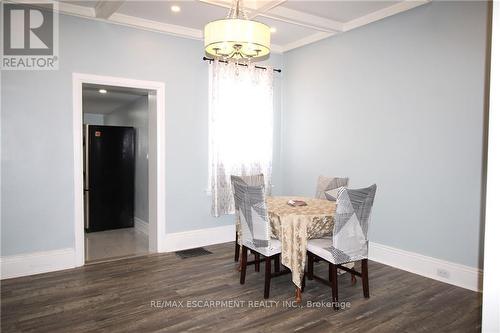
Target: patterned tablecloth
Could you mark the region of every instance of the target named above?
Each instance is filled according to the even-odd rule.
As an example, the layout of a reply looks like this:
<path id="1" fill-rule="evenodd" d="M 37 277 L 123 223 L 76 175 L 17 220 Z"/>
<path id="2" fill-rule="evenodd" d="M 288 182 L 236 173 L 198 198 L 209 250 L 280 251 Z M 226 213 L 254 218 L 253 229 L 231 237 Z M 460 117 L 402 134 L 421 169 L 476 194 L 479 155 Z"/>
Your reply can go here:
<path id="1" fill-rule="evenodd" d="M 282 251 L 281 256 L 281 263 L 292 271 L 292 281 L 298 287 L 300 287 L 305 268 L 307 249 L 307 239 L 324 237 L 332 234 L 333 226 L 333 218 L 336 206 L 335 202 L 319 199 L 299 197 L 268 197 L 266 201 L 271 228 L 273 236 L 281 240 Z M 291 199 L 301 200 L 306 202 L 308 206 L 296 207 L 292 207 L 286 203 Z"/>

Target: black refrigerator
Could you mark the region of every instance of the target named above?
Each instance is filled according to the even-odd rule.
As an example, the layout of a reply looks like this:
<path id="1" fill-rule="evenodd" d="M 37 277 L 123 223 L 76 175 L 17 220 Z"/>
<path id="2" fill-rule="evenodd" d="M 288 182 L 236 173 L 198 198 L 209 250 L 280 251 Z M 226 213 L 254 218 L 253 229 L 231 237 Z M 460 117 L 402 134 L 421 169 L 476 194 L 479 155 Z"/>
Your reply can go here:
<path id="1" fill-rule="evenodd" d="M 84 206 L 85 228 L 87 232 L 91 232 L 130 227 L 134 227 L 134 185 L 135 163 L 135 131 L 133 127 L 89 125 L 84 125 Z"/>

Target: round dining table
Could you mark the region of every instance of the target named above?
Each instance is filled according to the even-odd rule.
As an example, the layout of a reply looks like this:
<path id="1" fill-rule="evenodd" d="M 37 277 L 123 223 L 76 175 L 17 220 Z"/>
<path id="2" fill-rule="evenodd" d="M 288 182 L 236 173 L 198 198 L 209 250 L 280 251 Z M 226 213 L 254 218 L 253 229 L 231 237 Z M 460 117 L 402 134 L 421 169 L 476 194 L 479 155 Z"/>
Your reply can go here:
<path id="1" fill-rule="evenodd" d="M 320 238 L 332 235 L 334 221 L 333 217 L 335 213 L 336 206 L 335 202 L 322 199 L 303 197 L 281 196 L 275 197 L 268 197 L 266 201 L 272 236 L 281 241 L 281 264 L 290 269 L 292 276 L 292 280 L 296 287 L 296 300 L 301 302 L 301 284 L 305 269 L 307 250 L 307 239 Z M 292 206 L 287 203 L 291 200 L 298 200 L 306 202 L 306 206 Z"/>

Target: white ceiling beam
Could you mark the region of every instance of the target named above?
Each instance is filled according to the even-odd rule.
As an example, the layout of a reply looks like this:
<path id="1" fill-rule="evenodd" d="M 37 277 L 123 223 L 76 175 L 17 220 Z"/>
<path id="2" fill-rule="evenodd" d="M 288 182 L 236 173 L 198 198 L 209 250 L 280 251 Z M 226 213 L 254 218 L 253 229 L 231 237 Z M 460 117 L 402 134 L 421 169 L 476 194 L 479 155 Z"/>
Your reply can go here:
<path id="1" fill-rule="evenodd" d="M 249 19 L 253 19 L 257 16 L 262 13 L 265 13 L 274 8 L 282 4 L 288 0 L 271 0 L 261 3 L 262 4 L 258 8 L 252 11 L 248 14 Z"/>
<path id="2" fill-rule="evenodd" d="M 193 39 L 199 40 L 203 39 L 203 31 L 187 27 L 160 22 L 123 14 L 119 13 L 115 13 L 106 21 L 113 23 L 140 28 L 146 30 L 157 32 L 166 33 L 177 36 Z"/>
<path id="3" fill-rule="evenodd" d="M 95 6 L 95 16 L 96 18 L 107 19 L 112 15 L 124 4 L 125 0 L 102 0 L 97 2 Z"/>
<path id="4" fill-rule="evenodd" d="M 343 23 L 314 15 L 295 10 L 281 6 L 270 8 L 267 12 L 263 12 L 259 15 L 266 17 L 277 20 L 314 29 L 319 31 L 328 32 L 339 32 L 343 31 Z"/>
<path id="5" fill-rule="evenodd" d="M 200 2 L 213 5 L 219 6 L 225 8 L 230 9 L 232 5 L 232 0 L 197 0 Z"/>
<path id="6" fill-rule="evenodd" d="M 248 13 L 256 12 L 261 11 L 266 11 L 288 0 L 246 0 L 240 3 L 240 8 L 244 9 Z M 226 8 L 230 9 L 233 5 L 233 0 L 197 0 L 197 1 Z"/>

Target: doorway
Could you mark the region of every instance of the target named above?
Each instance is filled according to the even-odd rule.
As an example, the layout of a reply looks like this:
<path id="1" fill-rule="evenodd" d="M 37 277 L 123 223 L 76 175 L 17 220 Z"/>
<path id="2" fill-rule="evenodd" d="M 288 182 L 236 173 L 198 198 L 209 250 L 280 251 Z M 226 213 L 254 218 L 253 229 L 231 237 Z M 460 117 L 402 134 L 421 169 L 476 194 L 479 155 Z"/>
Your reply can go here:
<path id="1" fill-rule="evenodd" d="M 76 266 L 81 266 L 88 262 L 107 260 L 162 251 L 165 232 L 165 213 L 164 209 L 165 187 L 165 163 L 164 159 L 165 143 L 164 123 L 165 119 L 164 84 L 160 82 L 146 81 L 74 73 L 73 78 L 73 113 L 75 184 L 75 254 Z M 104 160 L 116 147 L 117 143 L 121 155 L 129 155 L 129 164 L 133 171 L 125 168 L 125 174 L 111 192 L 121 196 L 113 213 L 101 207 L 101 215 L 96 214 L 96 207 L 110 198 L 109 188 L 105 194 L 96 192 L 96 185 L 89 187 L 91 181 L 107 181 L 113 178 L 109 172 L 100 168 L 94 163 L 92 176 L 86 179 L 85 172 L 90 175 L 88 162 L 100 158 L 85 158 L 86 147 L 99 144 L 100 149 L 110 149 L 103 156 Z M 129 151 L 120 146 L 119 141 L 128 136 L 128 142 L 133 138 L 134 142 Z M 121 138 L 103 146 L 103 141 L 92 142 L 103 138 L 105 131 L 107 137 Z M 126 190 L 127 186 L 135 191 L 131 194 Z M 96 196 L 102 199 L 96 201 Z"/>
<path id="2" fill-rule="evenodd" d="M 149 250 L 148 233 L 149 208 L 148 203 L 148 113 L 148 96 L 151 91 L 142 89 L 90 84 L 84 83 L 83 88 L 83 157 L 84 203 L 85 253 L 85 262 L 88 263 L 147 254 Z"/>

